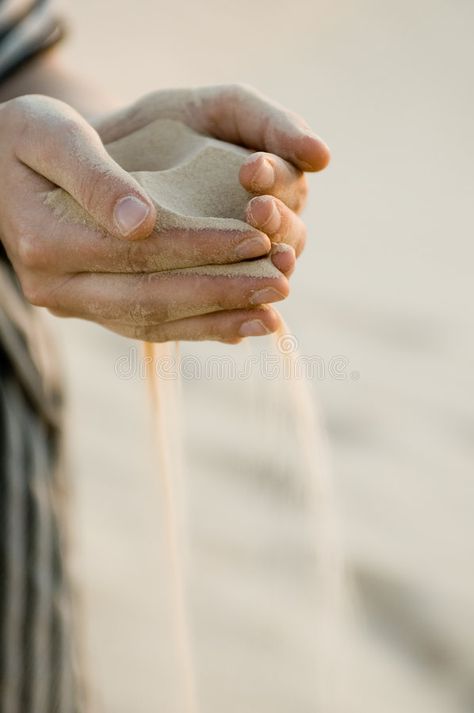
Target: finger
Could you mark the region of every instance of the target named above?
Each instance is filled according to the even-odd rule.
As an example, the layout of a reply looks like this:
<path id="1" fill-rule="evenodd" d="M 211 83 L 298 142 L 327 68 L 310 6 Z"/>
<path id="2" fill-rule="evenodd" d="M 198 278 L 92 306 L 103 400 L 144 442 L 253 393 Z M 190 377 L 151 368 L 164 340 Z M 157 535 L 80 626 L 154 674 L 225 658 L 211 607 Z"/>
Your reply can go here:
<path id="1" fill-rule="evenodd" d="M 198 341 L 207 340 L 218 341 L 235 344 L 241 341 L 243 337 L 256 336 L 262 336 L 275 332 L 280 325 L 280 316 L 275 310 L 267 306 L 263 306 L 250 310 L 241 310 L 223 311 L 169 322 L 159 325 L 135 326 L 118 326 L 114 323 L 104 322 L 104 326 L 127 337 L 150 342 L 185 341 Z"/>
<path id="2" fill-rule="evenodd" d="M 266 259 L 222 267 L 214 266 L 140 275 L 88 274 L 73 275 L 57 284 L 44 295 L 37 293 L 34 303 L 51 309 L 64 311 L 70 315 L 98 321 L 119 322 L 125 324 L 146 326 L 228 309 L 244 309 L 285 299 L 289 292 L 289 285 L 286 277 L 273 266 L 271 259 Z"/>
<path id="3" fill-rule="evenodd" d="M 57 259 L 62 256 L 61 268 L 66 272 L 150 273 L 155 272 L 164 272 L 177 269 L 202 267 L 208 265 L 223 265 L 266 256 L 271 248 L 271 242 L 267 235 L 250 226 L 245 230 L 185 230 L 177 229 L 153 232 L 146 241 L 118 242 L 113 236 L 105 235 L 99 236 L 93 231 L 80 231 L 76 226 L 68 228 L 62 230 L 58 240 L 55 244 L 43 238 L 42 242 L 48 244 L 46 249 L 42 251 L 41 259 L 43 269 L 48 269 L 53 251 Z M 81 240 L 81 254 L 71 250 L 75 237 Z"/>
<path id="4" fill-rule="evenodd" d="M 206 130 L 217 138 L 251 148 L 263 150 L 280 156 L 304 171 L 317 171 L 326 167 L 331 159 L 327 145 L 313 132 L 302 118 L 262 95 L 252 88 L 242 85 L 228 86 L 203 88 L 200 92 L 200 108 L 203 115 Z"/>
<path id="5" fill-rule="evenodd" d="M 54 222 L 49 214 L 44 226 L 51 225 L 49 230 L 41 228 L 31 240 L 35 240 L 35 253 L 38 258 L 37 269 L 49 269 L 52 263 L 59 264 L 63 273 L 90 272 L 136 273 L 169 271 L 176 269 L 225 264 L 262 257 L 268 254 L 271 248 L 271 242 L 266 234 L 249 225 L 241 230 L 208 229 L 194 230 L 180 229 L 153 231 L 146 241 L 117 241 L 115 237 L 87 226 Z"/>
<path id="6" fill-rule="evenodd" d="M 240 170 L 240 180 L 242 185 L 247 191 L 259 195 L 271 195 L 279 199 L 295 212 L 300 212 L 304 206 L 307 195 L 307 183 L 304 173 L 288 162 L 274 155 L 262 152 L 252 154 L 243 164 Z"/>
<path id="7" fill-rule="evenodd" d="M 0 192 L 0 207 L 3 223 L 17 231 L 12 245 L 19 259 L 18 264 L 24 261 L 26 269 L 50 272 L 54 268 L 64 274 L 82 272 L 152 272 L 213 264 L 225 264 L 264 256 L 269 253 L 271 246 L 268 236 L 243 222 L 240 230 L 228 229 L 186 230 L 176 229 L 164 231 L 154 231 L 147 240 L 129 241 L 117 239 L 92 224 L 74 223 L 67 220 L 68 204 L 58 201 L 57 194 L 64 193 L 58 189 L 51 191 L 52 184 L 18 162 L 15 177 L 9 182 L 15 191 L 15 201 L 9 199 L 10 191 Z M 30 206 L 30 212 L 18 212 L 18 204 Z M 57 205 L 66 206 L 61 214 Z"/>
<path id="8" fill-rule="evenodd" d="M 271 258 L 274 266 L 288 278 L 292 275 L 296 266 L 296 254 L 294 248 L 290 245 L 283 242 L 273 244 L 271 251 Z"/>
<path id="9" fill-rule="evenodd" d="M 21 138 L 13 148 L 18 160 L 70 194 L 95 221 L 112 235 L 133 239 L 145 237 L 152 231 L 156 218 L 155 208 L 142 187 L 108 155 L 98 135 L 86 121 L 68 105 L 47 97 L 22 97 L 12 102 L 9 114 L 12 120 L 21 115 L 25 127 L 18 133 Z"/>
<path id="10" fill-rule="evenodd" d="M 306 226 L 300 217 L 279 200 L 270 196 L 260 196 L 252 199 L 249 203 L 247 209 L 247 221 L 253 226 L 266 233 L 272 242 L 277 243 L 286 243 L 294 248 L 296 256 L 299 256 L 304 248 L 306 240 Z"/>

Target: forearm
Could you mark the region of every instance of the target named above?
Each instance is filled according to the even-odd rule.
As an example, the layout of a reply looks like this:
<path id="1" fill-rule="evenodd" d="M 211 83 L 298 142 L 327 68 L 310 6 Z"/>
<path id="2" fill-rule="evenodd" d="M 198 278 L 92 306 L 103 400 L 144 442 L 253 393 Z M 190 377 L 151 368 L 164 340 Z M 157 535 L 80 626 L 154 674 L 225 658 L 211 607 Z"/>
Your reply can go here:
<path id="1" fill-rule="evenodd" d="M 106 91 L 101 91 L 97 86 L 76 74 L 66 66 L 62 58 L 60 49 L 53 49 L 26 64 L 0 85 L 0 103 L 16 97 L 28 94 L 41 94 L 59 99 L 71 105 L 85 117 L 91 119 L 118 107 L 119 102 Z"/>

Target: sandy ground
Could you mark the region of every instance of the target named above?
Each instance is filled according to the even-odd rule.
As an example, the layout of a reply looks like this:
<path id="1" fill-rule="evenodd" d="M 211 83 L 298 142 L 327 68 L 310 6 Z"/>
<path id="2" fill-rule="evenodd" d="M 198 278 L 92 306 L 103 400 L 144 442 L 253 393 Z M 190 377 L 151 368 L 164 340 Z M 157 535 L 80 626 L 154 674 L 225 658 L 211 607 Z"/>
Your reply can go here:
<path id="1" fill-rule="evenodd" d="M 338 514 L 356 593 L 354 648 L 332 687 L 345 690 L 340 711 L 471 712 L 474 706 L 473 423 L 471 397 L 473 384 L 472 235 L 472 85 L 474 8 L 468 0 L 380 2 L 365 0 L 224 3 L 211 0 L 201 3 L 146 1 L 104 3 L 62 1 L 73 31 L 65 51 L 70 62 L 128 101 L 156 87 L 238 81 L 251 83 L 303 114 L 334 149 L 331 170 L 311 180 L 313 191 L 306 215 L 311 240 L 294 278 L 293 294 L 283 310 L 305 355 L 318 355 L 327 370 L 311 383 L 329 429 Z M 192 591 L 200 692 L 206 713 L 224 709 L 232 713 L 310 711 L 312 672 L 304 669 L 308 622 L 314 605 L 298 589 L 303 571 L 297 506 L 289 505 L 269 476 L 291 451 L 265 430 L 273 409 L 257 410 L 268 395 L 268 383 L 200 378 L 185 381 L 191 566 L 197 567 Z M 86 323 L 59 322 L 59 330 L 70 389 L 70 442 L 75 492 L 76 567 L 84 593 L 86 645 L 98 709 L 107 713 L 185 713 L 176 692 L 169 610 L 150 419 L 143 379 L 126 371 L 117 376 L 116 359 L 133 357 L 134 345 Z M 183 352 L 201 358 L 233 352 L 205 346 Z M 342 380 L 327 373 L 334 357 L 344 357 Z"/>

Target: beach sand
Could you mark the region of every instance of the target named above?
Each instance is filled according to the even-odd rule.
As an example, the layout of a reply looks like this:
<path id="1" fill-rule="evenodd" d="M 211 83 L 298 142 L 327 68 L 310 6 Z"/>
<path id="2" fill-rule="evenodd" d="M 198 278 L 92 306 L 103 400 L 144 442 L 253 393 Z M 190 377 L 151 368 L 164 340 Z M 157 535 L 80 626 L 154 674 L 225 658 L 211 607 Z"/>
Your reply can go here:
<path id="1" fill-rule="evenodd" d="M 253 84 L 303 114 L 334 150 L 331 169 L 310 181 L 314 193 L 305 215 L 311 238 L 293 279 L 293 293 L 283 310 L 305 355 L 317 357 L 319 371 L 312 384 L 329 429 L 334 473 L 349 568 L 356 589 L 354 650 L 333 686 L 346 694 L 343 711 L 463 712 L 472 710 L 474 670 L 473 482 L 472 359 L 472 215 L 468 202 L 473 190 L 471 159 L 473 153 L 471 80 L 473 11 L 470 4 L 403 0 L 392 6 L 367 0 L 358 3 L 297 0 L 290 8 L 265 1 L 257 5 L 244 2 L 232 8 L 213 1 L 204 6 L 139 1 L 131 12 L 129 3 L 102 4 L 62 2 L 74 30 L 66 50 L 72 65 L 102 76 L 110 89 L 130 100 L 154 87 L 242 80 Z M 171 639 L 159 523 L 156 518 L 155 461 L 145 383 L 133 367 L 137 346 L 87 323 L 54 321 L 62 340 L 70 391 L 70 447 L 76 497 L 76 570 L 84 591 L 86 642 L 95 690 L 105 713 L 173 711 L 174 671 L 165 643 Z M 225 380 L 215 378 L 185 379 L 188 460 L 192 467 L 189 510 L 199 578 L 195 607 L 214 606 L 212 619 L 199 636 L 201 653 L 221 642 L 223 655 L 217 663 L 223 686 L 212 686 L 216 673 L 211 664 L 200 671 L 206 713 L 222 708 L 226 693 L 238 691 L 225 710 L 244 712 L 254 683 L 262 694 L 252 710 L 306 711 L 299 693 L 309 674 L 288 664 L 290 679 L 282 683 L 271 673 L 272 635 L 282 610 L 269 606 L 268 593 L 275 589 L 271 573 L 285 567 L 290 574 L 299 549 L 293 508 L 285 505 L 285 478 L 268 479 L 279 451 L 261 426 L 278 412 L 268 404 L 269 380 Z M 183 346 L 189 373 L 209 356 L 234 354 L 231 347 Z M 243 673 L 237 670 L 243 636 L 254 644 L 255 660 L 246 656 Z M 290 632 L 282 622 L 285 642 L 294 630 L 296 648 L 303 623 L 293 609 Z M 289 682 L 295 694 L 292 709 L 281 692 Z M 123 51 L 124 37 L 132 37 L 133 54 Z M 277 659 L 279 672 L 286 663 L 283 655 Z"/>

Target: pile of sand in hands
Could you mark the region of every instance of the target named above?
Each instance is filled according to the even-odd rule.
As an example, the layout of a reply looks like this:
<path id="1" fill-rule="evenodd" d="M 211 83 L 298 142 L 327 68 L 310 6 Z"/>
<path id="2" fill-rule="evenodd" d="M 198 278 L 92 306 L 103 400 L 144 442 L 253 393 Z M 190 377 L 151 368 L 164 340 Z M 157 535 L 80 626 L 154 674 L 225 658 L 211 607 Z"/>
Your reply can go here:
<path id="1" fill-rule="evenodd" d="M 158 119 L 139 130 L 106 146 L 110 155 L 141 184 L 155 205 L 157 212 L 156 231 L 166 230 L 207 229 L 248 231 L 249 227 L 245 220 L 245 210 L 251 195 L 244 190 L 239 181 L 239 171 L 243 162 L 251 152 L 238 146 L 200 135 L 179 121 L 166 119 Z M 168 271 L 208 275 L 263 277 L 278 277 L 280 273 L 268 256 L 261 259 L 225 265 L 211 265 Z M 71 196 L 60 188 L 49 193 L 46 202 L 52 208 L 59 219 L 67 222 L 91 224 L 92 219 Z"/>

